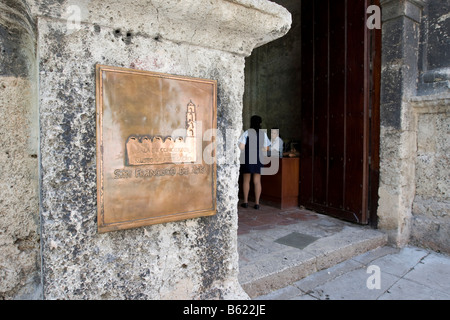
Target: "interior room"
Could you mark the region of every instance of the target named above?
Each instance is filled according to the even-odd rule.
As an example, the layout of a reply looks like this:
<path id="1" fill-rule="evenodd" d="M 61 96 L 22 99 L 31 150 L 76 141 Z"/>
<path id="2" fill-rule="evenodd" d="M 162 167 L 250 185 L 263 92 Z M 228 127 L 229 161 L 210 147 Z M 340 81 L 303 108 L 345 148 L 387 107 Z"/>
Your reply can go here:
<path id="1" fill-rule="evenodd" d="M 271 138 L 271 128 L 278 128 L 280 136 L 284 143 L 283 157 L 280 161 L 280 170 L 276 176 L 261 176 L 262 186 L 261 202 L 283 208 L 302 206 L 306 208 L 360 224 L 376 224 L 376 205 L 378 153 L 379 121 L 377 117 L 379 106 L 379 67 L 380 55 L 378 33 L 366 27 L 366 13 L 367 1 L 353 0 L 317 1 L 275 0 L 292 13 L 292 27 L 286 36 L 255 49 L 246 60 L 245 75 L 245 88 L 243 108 L 243 131 L 248 130 L 252 115 L 262 116 L 262 127 Z"/>

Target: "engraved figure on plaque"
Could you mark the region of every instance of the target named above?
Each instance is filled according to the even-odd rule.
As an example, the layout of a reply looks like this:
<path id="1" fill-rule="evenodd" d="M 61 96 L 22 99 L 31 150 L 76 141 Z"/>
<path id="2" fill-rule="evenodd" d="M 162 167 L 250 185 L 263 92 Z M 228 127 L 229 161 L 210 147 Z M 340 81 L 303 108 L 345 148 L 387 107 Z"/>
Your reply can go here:
<path id="1" fill-rule="evenodd" d="M 126 161 L 128 166 L 135 166 L 151 164 L 177 163 L 190 162 L 196 162 L 196 150 L 197 150 L 195 130 L 195 105 L 191 101 L 187 104 L 186 119 L 186 132 L 185 137 L 173 137 L 169 136 L 164 139 L 159 136 L 151 137 L 148 135 L 143 136 L 131 135 L 126 142 L 127 159 Z"/>

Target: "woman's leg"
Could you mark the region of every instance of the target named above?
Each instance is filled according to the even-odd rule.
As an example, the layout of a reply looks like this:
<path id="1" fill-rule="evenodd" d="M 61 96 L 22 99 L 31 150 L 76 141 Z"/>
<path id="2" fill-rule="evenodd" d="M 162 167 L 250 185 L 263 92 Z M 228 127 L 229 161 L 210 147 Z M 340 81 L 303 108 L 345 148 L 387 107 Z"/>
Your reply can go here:
<path id="1" fill-rule="evenodd" d="M 262 189 L 261 184 L 261 174 L 253 174 L 253 180 L 255 192 L 255 204 L 259 206 L 259 202 Z"/>
<path id="2" fill-rule="evenodd" d="M 244 173 L 243 176 L 243 187 L 244 203 L 248 203 L 248 198 L 250 187 L 251 174 L 249 173 Z"/>

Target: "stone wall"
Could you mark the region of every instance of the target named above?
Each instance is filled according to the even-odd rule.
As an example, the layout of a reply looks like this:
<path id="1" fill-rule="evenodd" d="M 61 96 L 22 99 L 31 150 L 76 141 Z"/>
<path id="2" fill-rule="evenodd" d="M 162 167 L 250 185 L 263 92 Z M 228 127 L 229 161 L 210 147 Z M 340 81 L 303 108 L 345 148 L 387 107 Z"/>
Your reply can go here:
<path id="1" fill-rule="evenodd" d="M 381 93 L 380 178 L 378 218 L 380 228 L 388 233 L 391 243 L 401 246 L 411 243 L 442 251 L 449 252 L 448 232 L 450 227 L 448 216 L 448 201 L 450 194 L 447 186 L 449 179 L 449 160 L 447 154 L 449 149 L 448 130 L 448 96 L 450 92 L 449 53 L 448 34 L 450 0 L 438 1 L 410 0 L 402 1 L 382 0 L 383 18 L 382 88 Z"/>
<path id="2" fill-rule="evenodd" d="M 292 14 L 293 21 L 292 26 L 287 35 L 277 40 L 255 49 L 251 56 L 246 59 L 245 74 L 246 78 L 244 98 L 243 130 L 249 129 L 251 116 L 256 114 L 261 116 L 263 120 L 263 127 L 269 130 L 274 127 L 278 127 L 280 131 L 280 137 L 286 142 L 299 141 L 301 132 L 298 128 L 301 117 L 300 109 L 301 99 L 301 23 L 300 19 L 301 13 L 301 1 L 295 0 L 276 0 L 275 2 L 288 9 Z M 295 87 L 299 90 L 288 90 Z"/>
<path id="3" fill-rule="evenodd" d="M 30 0 L 28 4 L 20 2 L 29 14 L 31 28 L 38 37 L 31 33 L 30 46 L 23 45 L 19 48 L 36 48 L 27 58 L 39 62 L 34 78 L 26 74 L 1 75 L 0 83 L 7 87 L 16 85 L 0 97 L 10 109 L 3 109 L 17 119 L 2 127 L 2 144 L 12 147 L 1 156 L 3 167 L 16 168 L 14 172 L 5 172 L 11 179 L 2 184 L 2 210 L 9 207 L 0 226 L 11 225 L 1 236 L 2 274 L 7 276 L 0 289 L 4 298 L 20 298 L 26 282 L 36 278 L 33 298 L 56 299 L 213 299 L 247 298 L 238 281 L 237 228 L 238 178 L 238 153 L 228 150 L 224 146 L 235 146 L 242 127 L 242 99 L 244 87 L 244 62 L 254 48 L 282 36 L 289 30 L 291 19 L 287 9 L 265 0 L 171 1 Z M 95 64 L 117 66 L 218 80 L 217 214 L 213 216 L 102 234 L 97 234 Z M 39 154 L 36 150 L 30 155 L 26 146 L 27 137 L 32 137 L 34 123 L 39 123 Z M 40 225 L 38 219 L 37 174 L 39 169 L 40 185 Z M 30 107 L 39 104 L 39 114 L 32 113 Z M 1 15 L 2 26 L 12 18 Z M 40 248 L 36 230 L 41 227 Z M 7 39 L 2 28 L 1 42 Z M 39 249 L 42 253 L 42 266 L 38 257 Z M 34 90 L 38 85 L 38 95 Z"/>
<path id="4" fill-rule="evenodd" d="M 411 237 L 411 243 L 438 251 L 450 253 L 450 187 L 450 138 L 450 121 L 449 117 L 450 107 L 450 45 L 449 41 L 450 19 L 450 0 L 441 1 L 426 1 L 422 15 L 422 22 L 420 26 L 419 75 L 417 89 L 417 95 L 409 101 L 414 111 L 413 126 L 416 133 L 415 176 L 415 195 L 412 208 Z"/>
<path id="5" fill-rule="evenodd" d="M 428 95 L 435 96 L 439 93 L 450 91 L 450 44 L 448 40 L 450 35 L 450 0 L 443 0 L 441 1 L 427 1 L 422 14 L 422 22 L 420 30 L 421 38 L 419 60 L 419 70 L 420 70 L 418 86 L 418 95 Z"/>
<path id="6" fill-rule="evenodd" d="M 237 274 L 235 229 L 237 224 L 237 217 L 233 203 L 237 201 L 232 181 L 237 180 L 228 164 L 218 167 L 218 212 L 216 216 L 104 234 L 97 234 L 95 107 L 95 79 L 94 68 L 96 63 L 125 67 L 137 67 L 148 70 L 217 79 L 219 84 L 219 128 L 225 127 L 223 114 L 228 115 L 230 127 L 238 125 L 242 81 L 243 57 L 184 44 L 175 44 L 167 40 L 136 34 L 132 35 L 128 43 L 124 41 L 125 30 L 117 36 L 116 27 L 100 26 L 96 28 L 93 24 L 83 24 L 80 30 L 69 35 L 65 33 L 66 22 L 54 19 L 39 19 L 40 87 L 46 89 L 40 100 L 42 172 L 42 203 L 43 273 L 45 298 L 90 299 L 106 298 L 110 299 L 219 298 L 234 296 L 237 284 L 233 282 Z M 61 78 L 62 74 L 71 76 Z"/>
<path id="7" fill-rule="evenodd" d="M 40 294 L 39 215 L 39 196 L 38 187 L 37 90 L 36 81 L 35 26 L 30 14 L 30 10 L 25 2 L 18 0 L 0 1 L 0 177 L 0 300 L 12 297 L 21 298 L 39 298 Z"/>
<path id="8" fill-rule="evenodd" d="M 411 103 L 416 111 L 417 151 L 415 165 L 415 181 L 416 191 L 412 210 L 411 243 L 438 251 L 450 253 L 450 170 L 450 95 L 440 95 L 431 97 L 429 96 L 412 99 Z"/>

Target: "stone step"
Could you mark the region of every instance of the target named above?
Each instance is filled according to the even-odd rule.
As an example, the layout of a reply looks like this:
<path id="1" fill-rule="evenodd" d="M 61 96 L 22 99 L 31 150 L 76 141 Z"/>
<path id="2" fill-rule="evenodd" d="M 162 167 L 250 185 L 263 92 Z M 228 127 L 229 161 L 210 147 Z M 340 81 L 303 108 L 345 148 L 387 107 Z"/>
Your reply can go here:
<path id="1" fill-rule="evenodd" d="M 368 227 L 350 224 L 324 216 L 318 215 L 320 219 L 313 224 L 304 222 L 290 225 L 289 228 L 281 227 L 268 229 L 245 234 L 238 237 L 240 260 L 239 282 L 251 299 L 284 287 L 318 271 L 328 268 L 351 258 L 376 248 L 383 246 L 387 243 L 387 236 L 381 232 Z M 324 233 L 321 227 L 328 224 L 333 231 Z"/>

